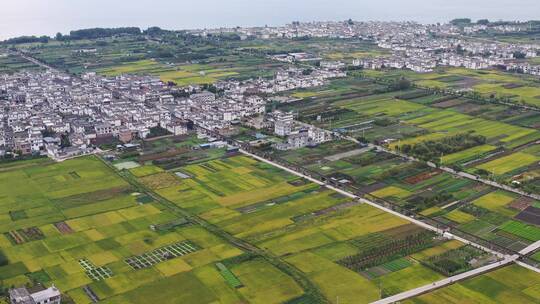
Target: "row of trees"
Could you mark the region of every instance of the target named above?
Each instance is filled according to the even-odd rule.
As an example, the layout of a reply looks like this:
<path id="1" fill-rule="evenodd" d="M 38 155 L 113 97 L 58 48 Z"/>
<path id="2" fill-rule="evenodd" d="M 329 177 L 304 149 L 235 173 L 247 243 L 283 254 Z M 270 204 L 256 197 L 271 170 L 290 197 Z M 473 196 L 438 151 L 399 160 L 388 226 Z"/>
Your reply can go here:
<path id="1" fill-rule="evenodd" d="M 61 33 L 57 33 L 55 38 L 60 41 L 73 40 L 91 39 L 104 38 L 111 37 L 119 35 L 140 35 L 142 32 L 140 28 L 136 27 L 120 27 L 118 28 L 94 28 L 77 30 L 71 31 L 69 35 L 62 35 Z"/>
<path id="2" fill-rule="evenodd" d="M 20 36 L 22 37 L 17 37 L 5 40 L 1 43 L 6 44 L 15 44 L 34 43 L 48 43 L 50 39 L 50 37 L 46 36 Z"/>
<path id="3" fill-rule="evenodd" d="M 451 250 L 442 254 L 431 257 L 422 263 L 423 264 L 449 277 L 472 269 L 472 267 L 469 263 L 469 261 L 482 255 L 482 251 L 479 250 L 470 246 L 466 246 L 458 249 Z"/>
<path id="4" fill-rule="evenodd" d="M 465 26 L 474 24 L 472 20 L 469 18 L 458 18 L 450 21 L 450 24 L 458 26 Z M 490 24 L 490 21 L 487 19 L 480 19 L 475 23 L 478 25 L 486 25 Z"/>
<path id="5" fill-rule="evenodd" d="M 454 200 L 453 195 L 443 190 L 443 191 L 437 193 L 433 195 L 425 196 L 418 196 L 406 202 L 407 203 L 403 206 L 407 209 L 416 212 L 420 212 L 427 209 L 441 204 L 447 202 Z"/>
<path id="6" fill-rule="evenodd" d="M 442 155 L 446 155 L 465 150 L 472 147 L 485 144 L 486 138 L 481 135 L 476 135 L 471 132 L 467 133 L 463 133 L 450 136 L 437 140 L 430 140 L 417 143 L 412 145 L 407 144 L 397 147 L 401 152 L 409 155 L 413 155 L 425 161 L 438 161 Z"/>
<path id="7" fill-rule="evenodd" d="M 91 39 L 104 38 L 111 37 L 119 35 L 138 35 L 142 34 L 141 28 L 136 27 L 122 27 L 118 28 L 98 28 L 84 29 L 71 31 L 69 35 L 64 35 L 61 33 L 57 33 L 55 37 L 56 41 L 67 41 L 74 40 Z M 11 38 L 3 41 L 2 44 L 14 44 L 37 43 L 48 43 L 52 38 L 48 36 L 45 35 L 41 36 L 23 36 Z"/>
<path id="8" fill-rule="evenodd" d="M 417 234 L 408 236 L 404 239 L 395 240 L 383 246 L 375 247 L 361 253 L 346 257 L 339 261 L 338 263 L 354 271 L 362 271 L 368 268 L 380 265 L 390 261 L 419 251 L 425 248 L 430 247 L 433 241 L 433 236 L 431 232 L 422 232 Z"/>

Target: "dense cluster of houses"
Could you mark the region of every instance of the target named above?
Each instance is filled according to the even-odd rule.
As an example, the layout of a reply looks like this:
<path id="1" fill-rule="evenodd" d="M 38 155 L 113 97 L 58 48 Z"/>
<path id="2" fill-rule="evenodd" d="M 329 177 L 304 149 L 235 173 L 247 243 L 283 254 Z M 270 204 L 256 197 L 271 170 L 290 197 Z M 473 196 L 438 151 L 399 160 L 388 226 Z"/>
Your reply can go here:
<path id="1" fill-rule="evenodd" d="M 343 21 L 339 22 L 295 22 L 286 26 L 276 27 L 224 28 L 208 30 L 195 30 L 190 33 L 203 36 L 234 32 L 244 39 L 252 37 L 261 39 L 284 38 L 292 39 L 304 37 L 325 38 L 349 38 L 373 41 L 381 48 L 389 50 L 391 54 L 369 59 L 355 60 L 353 64 L 370 69 L 379 69 L 385 67 L 408 69 L 418 72 L 431 72 L 436 66 L 444 66 L 463 67 L 471 69 L 483 69 L 495 66 L 499 66 L 525 73 L 537 75 L 540 66 L 536 66 L 519 59 L 536 57 L 540 55 L 540 46 L 535 44 L 515 44 L 475 39 L 469 35 L 487 31 L 495 33 L 521 32 L 527 30 L 528 25 L 524 23 L 508 24 L 473 24 L 461 27 L 451 24 L 421 24 L 413 22 L 368 22 Z M 273 59 L 286 62 L 303 62 L 321 60 L 316 56 L 305 53 L 289 53 L 271 56 Z"/>
<path id="2" fill-rule="evenodd" d="M 104 77 L 90 72 L 78 78 L 53 70 L 37 71 L 0 75 L 0 156 L 7 153 L 26 154 L 47 154 L 54 158 L 60 159 L 93 152 L 96 147 L 104 144 L 121 142 L 128 143 L 137 138 L 147 138 L 154 128 L 162 128 L 175 135 L 186 134 L 194 125 L 226 133 L 232 126 L 247 118 L 264 115 L 268 97 L 276 93 L 301 88 L 306 88 L 323 85 L 330 78 L 346 76 L 340 65 L 329 65 L 324 68 L 315 68 L 309 71 L 293 67 L 277 71 L 272 79 L 252 79 L 241 81 L 223 81 L 216 83 L 213 87 L 218 94 L 203 90 L 201 86 L 176 87 L 167 85 L 156 76 L 124 75 L 113 77 Z"/>
<path id="3" fill-rule="evenodd" d="M 372 58 L 358 59 L 353 62 L 354 65 L 370 69 L 378 69 L 386 67 L 401 69 L 408 69 L 418 72 L 430 72 L 438 66 L 464 67 L 470 69 L 484 69 L 496 66 L 504 67 L 517 66 L 513 69 L 520 69 L 525 73 L 536 70 L 522 59 L 540 56 L 540 45 L 532 44 L 514 44 L 491 41 L 476 40 L 466 36 L 455 27 L 450 25 L 421 25 L 410 23 L 402 23 L 398 25 L 391 23 L 382 23 L 387 26 L 381 25 L 369 33 L 369 37 L 381 48 L 389 50 L 391 54 Z"/>

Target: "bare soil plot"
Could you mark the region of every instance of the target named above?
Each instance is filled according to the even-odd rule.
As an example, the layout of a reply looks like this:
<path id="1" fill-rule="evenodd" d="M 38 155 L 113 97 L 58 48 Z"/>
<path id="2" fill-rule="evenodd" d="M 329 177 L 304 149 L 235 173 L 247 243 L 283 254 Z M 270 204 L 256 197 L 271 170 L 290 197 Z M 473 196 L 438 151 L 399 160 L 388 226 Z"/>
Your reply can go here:
<path id="1" fill-rule="evenodd" d="M 540 208 L 532 207 L 534 206 L 529 206 L 515 217 L 515 218 L 528 223 L 540 226 Z"/>
<path id="2" fill-rule="evenodd" d="M 74 233 L 74 231 L 66 222 L 62 221 L 62 222 L 55 223 L 54 226 L 63 234 L 69 234 Z"/>

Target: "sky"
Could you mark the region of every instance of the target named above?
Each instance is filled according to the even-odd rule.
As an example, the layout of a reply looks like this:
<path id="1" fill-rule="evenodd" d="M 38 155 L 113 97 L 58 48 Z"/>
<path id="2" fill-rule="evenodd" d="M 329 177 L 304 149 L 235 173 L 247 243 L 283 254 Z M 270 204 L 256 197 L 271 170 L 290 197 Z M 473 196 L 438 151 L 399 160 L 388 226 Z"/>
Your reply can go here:
<path id="1" fill-rule="evenodd" d="M 344 20 L 351 18 L 358 21 L 379 20 L 412 20 L 424 23 L 444 22 L 458 17 L 468 17 L 473 19 L 508 20 L 523 20 L 540 19 L 540 0 L 535 0 L 0 0 L 0 39 L 24 35 L 53 35 L 58 32 L 66 33 L 74 29 L 97 27 L 137 26 L 143 28 L 158 26 L 168 29 L 185 29 L 240 26 L 284 25 L 294 20 L 305 21 Z"/>

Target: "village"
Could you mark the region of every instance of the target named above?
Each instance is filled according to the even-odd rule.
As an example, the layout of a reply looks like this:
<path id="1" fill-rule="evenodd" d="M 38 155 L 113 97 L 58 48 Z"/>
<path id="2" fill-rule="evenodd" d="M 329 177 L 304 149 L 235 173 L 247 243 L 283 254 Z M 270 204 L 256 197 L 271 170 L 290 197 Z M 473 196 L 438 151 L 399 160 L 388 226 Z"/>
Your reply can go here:
<path id="1" fill-rule="evenodd" d="M 305 73 L 303 69 L 292 67 L 286 70 L 277 71 L 273 79 L 252 79 L 245 81 L 221 81 L 210 87 L 214 94 L 198 84 L 185 87 L 168 86 L 155 76 L 122 75 L 115 77 L 105 77 L 92 73 L 86 73 L 79 78 L 54 70 L 35 72 L 22 72 L 11 75 L 3 75 L 0 81 L 0 97 L 4 105 L 0 113 L 0 154 L 8 157 L 24 155 L 45 155 L 59 160 L 99 151 L 98 146 L 131 144 L 133 140 L 168 134 L 180 135 L 195 131 L 198 126 L 227 136 L 235 133 L 235 125 L 244 124 L 256 128 L 272 128 L 276 122 L 276 135 L 284 137 L 292 135 L 288 142 L 280 145 L 281 149 L 297 148 L 329 140 L 328 132 L 295 127 L 290 114 L 270 113 L 266 116 L 266 105 L 274 94 L 294 89 L 321 86 L 332 78 L 345 77 L 346 73 L 337 67 L 330 66 Z M 273 99 L 281 102 L 289 102 L 290 98 L 284 96 Z"/>
<path id="2" fill-rule="evenodd" d="M 500 67 L 510 71 L 515 71 L 527 74 L 540 75 L 540 66 L 519 59 L 539 57 L 540 51 L 540 45 L 534 44 L 516 44 L 482 40 L 471 37 L 472 34 L 491 31 L 496 33 L 519 32 L 527 30 L 527 24 L 493 25 L 472 25 L 460 27 L 451 23 L 441 24 L 421 24 L 413 22 L 358 22 L 350 20 L 347 22 L 313 22 L 301 23 L 297 22 L 281 27 L 268 27 L 201 30 L 191 32 L 201 36 L 234 32 L 244 39 L 256 38 L 261 39 L 275 39 L 282 38 L 291 39 L 314 38 L 355 39 L 372 41 L 381 48 L 389 50 L 392 54 L 388 55 L 354 60 L 353 65 L 371 69 L 391 68 L 402 69 L 408 69 L 421 73 L 430 72 L 438 66 L 464 67 L 470 69 L 484 69 L 492 67 Z M 306 56 L 300 53 L 274 56 L 278 59 L 289 61 L 295 60 L 301 62 L 320 60 L 320 58 Z"/>
<path id="3" fill-rule="evenodd" d="M 293 22 L 284 26 L 236 27 L 193 30 L 151 28 L 89 28 L 51 36 L 23 36 L 0 41 L 0 293 L 0 304 L 177 303 L 333 304 L 346 303 L 439 303 L 442 298 L 451 303 L 537 303 L 540 298 L 540 92 L 538 78 L 540 74 L 540 22 L 476 20 L 464 18 L 441 23 L 370 21 Z M 493 294 L 492 284 L 502 291 Z"/>

